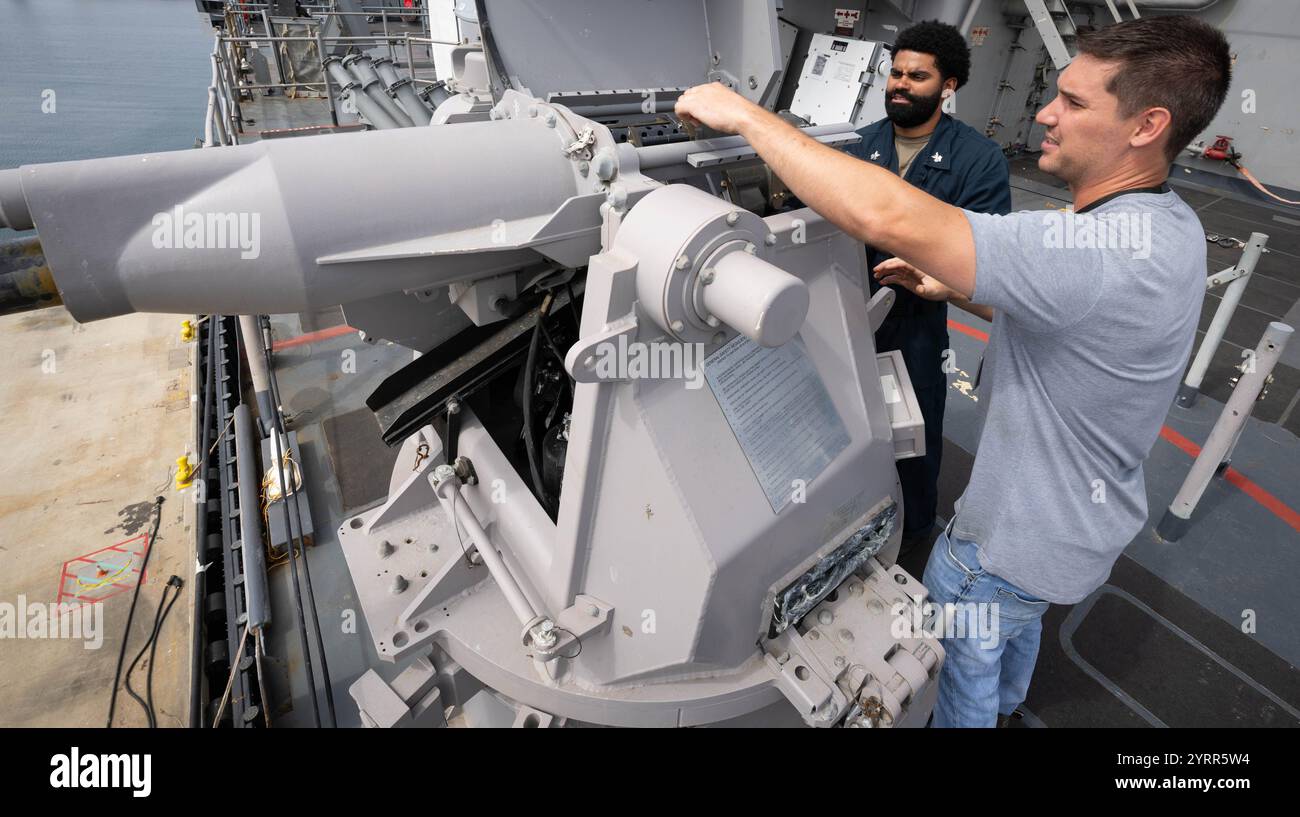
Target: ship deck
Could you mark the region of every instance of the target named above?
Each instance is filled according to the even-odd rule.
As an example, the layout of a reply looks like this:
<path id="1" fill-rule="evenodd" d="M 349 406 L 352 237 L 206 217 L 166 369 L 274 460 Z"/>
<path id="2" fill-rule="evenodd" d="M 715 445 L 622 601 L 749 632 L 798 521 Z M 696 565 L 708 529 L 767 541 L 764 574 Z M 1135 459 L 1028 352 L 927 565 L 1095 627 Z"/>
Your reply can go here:
<path id="1" fill-rule="evenodd" d="M 1300 571 L 1300 437 L 1300 344 L 1292 345 L 1277 368 L 1274 384 L 1249 420 L 1226 477 L 1214 479 L 1199 506 L 1189 533 L 1176 545 L 1161 541 L 1153 531 L 1224 405 L 1242 350 L 1254 348 L 1269 320 L 1300 320 L 1300 216 L 1214 179 L 1189 174 L 1171 179 L 1178 193 L 1198 211 L 1206 231 L 1245 239 L 1254 230 L 1270 235 L 1268 248 L 1206 376 L 1202 397 L 1191 409 L 1172 407 L 1146 468 L 1150 522 L 1128 546 L 1107 583 L 1079 605 L 1053 607 L 1045 619 L 1041 656 L 1021 726 L 1297 726 L 1300 720 L 1300 599 L 1290 582 Z M 178 318 L 139 315 L 81 327 L 60 309 L 0 321 L 0 351 L 20 362 L 0 384 L 0 407 L 6 412 L 0 471 L 11 476 L 0 493 L 0 556 L 9 567 L 0 577 L 0 598 L 47 597 L 63 562 L 141 531 L 141 505 L 166 492 L 162 530 L 134 630 L 152 618 L 162 580 L 171 571 L 187 577 L 193 557 L 183 504 L 169 487 L 175 460 L 193 435 L 187 351 L 176 337 Z M 359 606 L 335 533 L 342 519 L 382 502 L 397 452 L 384 446 L 364 399 L 380 381 L 410 360 L 410 351 L 382 342 L 369 344 L 345 326 L 339 309 L 272 317 L 276 364 L 284 410 L 298 436 L 316 535 L 308 554 L 340 726 L 360 724 L 347 687 L 369 668 L 391 679 L 400 668 L 379 659 L 360 619 L 356 633 L 336 624 Z M 121 598 L 110 601 L 105 647 L 92 656 L 65 642 L 23 646 L 22 660 L 0 662 L 0 693 L 24 706 L 6 713 L 6 724 L 93 724 L 100 720 L 126 608 Z M 976 451 L 977 405 L 967 389 L 991 327 L 954 309 L 949 328 L 959 370 L 950 376 L 939 512 L 945 521 L 968 478 Z M 245 103 L 246 141 L 261 138 L 255 123 L 276 130 L 328 123 L 321 100 L 271 98 Z M 183 720 L 190 599 L 184 595 L 167 630 L 168 678 L 157 685 L 168 698 L 162 710 Z M 1013 199 L 1016 209 L 1060 208 L 1069 195 L 1026 159 L 1013 163 Z M 307 725 L 313 720 L 301 672 L 290 674 L 293 708 L 276 725 Z M 296 639 L 289 632 L 273 635 L 267 649 L 289 667 L 302 666 Z M 58 349 L 69 377 L 52 380 L 37 365 L 43 350 Z M 1206 243 L 1210 271 L 1234 265 L 1240 252 Z M 290 598 L 284 566 L 271 570 L 272 597 Z M 920 576 L 930 548 L 917 548 L 900 563 Z M 1218 303 L 1221 289 L 1206 297 L 1198 343 Z M 348 350 L 355 353 L 355 371 L 341 365 Z"/>

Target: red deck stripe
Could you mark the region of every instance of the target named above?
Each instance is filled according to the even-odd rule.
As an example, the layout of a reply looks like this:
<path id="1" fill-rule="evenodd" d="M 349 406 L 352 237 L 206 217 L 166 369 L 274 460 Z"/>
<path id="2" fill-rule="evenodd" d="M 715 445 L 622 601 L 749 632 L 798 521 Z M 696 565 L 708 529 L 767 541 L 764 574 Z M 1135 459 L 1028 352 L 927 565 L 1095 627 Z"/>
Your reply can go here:
<path id="1" fill-rule="evenodd" d="M 989 339 L 988 334 L 980 330 L 949 319 L 947 322 L 949 329 L 957 331 L 976 339 L 983 343 L 987 343 Z"/>
<path id="2" fill-rule="evenodd" d="M 1234 468 L 1229 467 L 1224 474 L 1225 479 L 1294 529 L 1300 532 L 1300 513 L 1291 508 L 1278 498 Z M 1168 426 L 1163 424 L 1159 436 L 1194 459 L 1200 454 L 1201 447 Z M 980 330 L 949 319 L 947 323 L 949 328 L 967 335 L 987 344 L 988 334 Z"/>
<path id="3" fill-rule="evenodd" d="M 325 340 L 356 332 L 356 329 L 346 325 L 341 325 L 274 342 L 271 351 L 276 351 Z"/>
<path id="4" fill-rule="evenodd" d="M 1294 529 L 1300 532 L 1300 514 L 1237 470 L 1229 466 L 1223 477 Z M 1194 458 L 1200 454 L 1201 447 L 1167 426 L 1161 428 L 1161 437 Z"/>

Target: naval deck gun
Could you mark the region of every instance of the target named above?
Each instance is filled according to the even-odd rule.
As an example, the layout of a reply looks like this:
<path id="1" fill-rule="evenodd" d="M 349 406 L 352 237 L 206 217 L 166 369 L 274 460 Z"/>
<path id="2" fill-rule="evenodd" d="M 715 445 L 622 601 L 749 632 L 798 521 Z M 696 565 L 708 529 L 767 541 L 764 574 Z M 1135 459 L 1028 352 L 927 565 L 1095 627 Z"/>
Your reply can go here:
<path id="1" fill-rule="evenodd" d="M 422 353 L 370 398 L 387 442 L 401 450 L 384 504 L 341 520 L 336 531 L 378 654 L 410 665 L 393 685 L 368 672 L 352 689 L 366 720 L 382 724 L 387 705 L 436 686 L 447 704 L 485 687 L 522 713 L 609 725 L 694 725 L 793 714 L 809 725 L 925 725 L 944 655 L 940 641 L 920 631 L 899 635 L 896 619 L 918 620 L 926 589 L 893 564 L 903 526 L 895 459 L 925 453 L 920 415 L 900 357 L 876 354 L 872 335 L 892 303 L 889 289 L 867 300 L 862 244 L 805 208 L 760 215 L 718 195 L 717 173 L 759 166 L 755 152 L 738 136 L 637 145 L 616 135 L 629 117 L 670 109 L 677 93 L 697 81 L 722 80 L 757 102 L 770 101 L 781 74 L 773 3 L 680 3 L 680 16 L 627 20 L 649 4 L 565 3 L 597 41 L 631 24 L 672 28 L 646 40 L 673 45 L 599 61 L 537 46 L 526 15 L 492 17 L 492 3 L 479 4 L 485 47 L 461 65 L 485 72 L 492 104 L 476 120 L 419 124 L 411 97 L 374 98 L 368 72 L 350 90 L 376 130 L 0 170 L 0 223 L 38 232 L 25 253 L 5 257 L 0 296 L 15 310 L 62 303 L 79 322 L 138 312 L 262 315 L 342 305 L 349 324 Z M 857 141 L 851 125 L 825 125 L 808 133 L 833 147 Z M 384 547 L 413 539 L 450 543 L 438 550 Z M 581 302 L 579 325 L 561 325 L 561 308 Z M 555 385 L 547 393 L 537 375 L 545 364 Z M 394 594 L 393 572 L 411 585 Z M 615 89 L 587 90 L 599 76 Z"/>

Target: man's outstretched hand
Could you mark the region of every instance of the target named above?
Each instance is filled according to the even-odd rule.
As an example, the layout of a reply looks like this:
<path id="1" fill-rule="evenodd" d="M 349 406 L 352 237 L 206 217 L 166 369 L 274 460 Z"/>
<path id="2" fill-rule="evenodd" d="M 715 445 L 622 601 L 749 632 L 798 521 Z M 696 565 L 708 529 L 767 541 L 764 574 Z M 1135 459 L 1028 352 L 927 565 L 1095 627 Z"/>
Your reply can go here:
<path id="1" fill-rule="evenodd" d="M 899 258 L 890 258 L 877 265 L 873 271 L 875 279 L 882 285 L 899 285 L 921 298 L 934 301 L 947 301 L 956 297 L 957 293 L 940 282 Z"/>
<path id="2" fill-rule="evenodd" d="M 688 124 L 702 125 L 724 133 L 737 134 L 741 132 L 746 122 L 751 120 L 757 114 L 764 113 L 763 109 L 718 82 L 696 86 L 687 90 L 676 102 L 675 111 L 678 117 Z"/>

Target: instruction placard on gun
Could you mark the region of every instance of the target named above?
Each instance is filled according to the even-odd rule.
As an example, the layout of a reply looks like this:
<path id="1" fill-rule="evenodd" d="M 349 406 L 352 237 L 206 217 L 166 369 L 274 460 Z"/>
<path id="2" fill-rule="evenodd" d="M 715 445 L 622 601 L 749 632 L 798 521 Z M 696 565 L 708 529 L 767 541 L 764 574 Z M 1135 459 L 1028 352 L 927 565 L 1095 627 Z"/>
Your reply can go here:
<path id="1" fill-rule="evenodd" d="M 730 341 L 705 359 L 705 376 L 774 512 L 780 513 L 792 500 L 797 481 L 810 484 L 849 443 L 849 434 L 833 405 L 825 386 L 808 358 L 799 339 L 776 348 L 762 347 L 742 335 Z"/>

